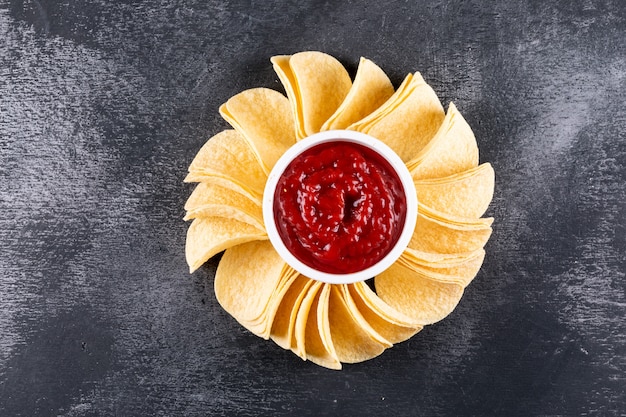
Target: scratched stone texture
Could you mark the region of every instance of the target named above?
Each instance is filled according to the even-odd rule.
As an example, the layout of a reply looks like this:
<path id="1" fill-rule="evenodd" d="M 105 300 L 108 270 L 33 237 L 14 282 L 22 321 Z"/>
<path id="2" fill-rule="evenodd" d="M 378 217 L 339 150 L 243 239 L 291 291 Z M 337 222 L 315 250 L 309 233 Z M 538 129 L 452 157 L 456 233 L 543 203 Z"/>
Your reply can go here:
<path id="1" fill-rule="evenodd" d="M 620 0 L 490 2 L 468 1 L 208 1 L 0 0 L 0 416 L 190 415 L 357 416 L 455 416 L 626 415 L 626 3 Z M 183 205 L 192 187 L 181 182 L 195 153 L 209 137 L 227 126 L 217 113 L 218 106 L 242 89 L 261 86 L 282 90 L 269 62 L 269 56 L 318 49 L 338 57 L 353 74 L 361 55 L 379 63 L 397 86 L 407 72 L 420 71 L 446 105 L 453 100 L 475 130 L 483 161 L 491 161 L 497 173 L 496 193 L 488 214 L 496 218 L 485 265 L 452 315 L 375 359 L 337 372 L 319 368 L 247 332 L 219 307 L 211 290 L 217 259 L 190 276 L 184 258 Z"/>

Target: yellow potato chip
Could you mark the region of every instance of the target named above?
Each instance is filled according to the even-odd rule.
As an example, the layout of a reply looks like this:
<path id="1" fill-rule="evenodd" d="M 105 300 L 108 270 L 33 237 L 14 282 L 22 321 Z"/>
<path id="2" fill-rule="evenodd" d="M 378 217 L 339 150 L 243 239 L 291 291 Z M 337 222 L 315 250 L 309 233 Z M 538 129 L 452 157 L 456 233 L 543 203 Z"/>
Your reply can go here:
<path id="1" fill-rule="evenodd" d="M 260 242 L 251 242 L 234 246 L 226 250 L 219 264 L 215 275 L 214 288 L 217 299 L 221 306 L 242 325 L 261 337 L 266 337 L 261 330 L 263 326 L 252 326 L 251 323 L 266 322 L 265 317 L 268 307 L 283 276 L 285 263 L 267 240 Z"/>
<path id="2" fill-rule="evenodd" d="M 439 253 L 427 252 L 414 249 L 409 247 L 404 250 L 408 256 L 409 252 L 412 259 L 417 259 L 419 263 L 449 263 L 462 262 L 472 257 L 476 251 L 456 253 L 451 254 L 443 253 Z M 482 248 L 477 250 L 482 250 Z"/>
<path id="3" fill-rule="evenodd" d="M 328 305 L 329 288 L 329 284 L 324 284 L 319 281 L 312 285 L 304 299 L 296 323 L 296 338 L 300 349 L 304 349 L 306 353 L 306 359 L 326 368 L 338 370 L 341 369 L 341 364 L 335 353 L 328 350 L 321 335 L 318 317 L 323 316 L 318 309 L 323 309 Z"/>
<path id="4" fill-rule="evenodd" d="M 330 337 L 338 358 L 343 363 L 355 363 L 364 361 L 380 355 L 389 345 L 381 343 L 370 336 L 352 316 L 338 286 L 330 286 L 329 310 L 332 314 L 328 314 Z"/>
<path id="5" fill-rule="evenodd" d="M 188 175 L 184 182 L 211 182 L 244 194 L 256 201 L 261 202 L 267 176 L 244 137 L 234 130 L 225 130 L 209 139 L 200 150 L 190 165 Z"/>
<path id="6" fill-rule="evenodd" d="M 259 336 L 268 339 L 270 336 L 272 324 L 283 298 L 287 291 L 298 274 L 287 264 L 283 263 L 283 267 L 280 272 L 280 276 L 274 289 L 267 303 L 259 316 L 254 319 L 241 319 L 240 323 L 244 324 L 251 331 Z"/>
<path id="7" fill-rule="evenodd" d="M 339 61 L 329 55 L 319 52 L 300 52 L 288 58 L 288 69 L 285 65 L 285 56 L 275 57 L 272 62 L 283 84 L 288 83 L 285 87 L 287 94 L 292 102 L 292 108 L 295 115 L 297 126 L 297 137 L 302 138 L 319 132 L 323 124 L 336 110 L 341 104 L 350 90 L 352 83 L 349 75 Z"/>
<path id="8" fill-rule="evenodd" d="M 415 327 L 415 324 L 411 318 L 402 314 L 401 312 L 395 309 L 386 303 L 369 287 L 367 283 L 360 281 L 362 282 L 356 282 L 351 286 L 359 297 L 355 297 L 355 299 L 360 298 L 366 304 L 368 308 L 372 310 L 384 320 L 402 327 Z"/>
<path id="9" fill-rule="evenodd" d="M 408 88 L 409 94 L 403 97 L 401 101 L 395 104 L 393 109 L 386 115 L 373 122 L 364 129 L 357 129 L 382 141 L 392 148 L 398 155 L 405 162 L 416 156 L 420 150 L 424 148 L 434 136 L 444 120 L 445 114 L 442 106 L 432 88 L 426 84 L 420 74 L 416 73 L 411 80 L 411 84 Z"/>
<path id="10" fill-rule="evenodd" d="M 277 91 L 265 88 L 256 88 L 241 92 L 230 99 L 220 107 L 220 112 L 224 119 L 230 123 L 233 127 L 247 139 L 267 175 L 275 163 L 289 147 L 295 143 L 295 134 L 293 128 L 293 119 L 291 107 L 288 99 Z"/>
<path id="11" fill-rule="evenodd" d="M 246 223 L 231 219 L 220 217 L 205 217 L 194 219 L 189 228 L 187 233 L 186 248 L 185 252 L 187 262 L 190 268 L 190 272 L 193 272 L 209 259 L 220 252 L 235 245 L 257 240 L 263 240 L 268 238 L 266 232 Z"/>
<path id="12" fill-rule="evenodd" d="M 429 253 L 452 254 L 458 254 L 472 252 L 483 247 L 490 237 L 492 230 L 490 226 L 486 224 L 462 224 L 435 216 L 424 205 L 420 205 L 415 230 L 409 243 L 408 247 L 415 250 Z"/>
<path id="13" fill-rule="evenodd" d="M 315 311 L 319 300 L 318 294 L 321 290 L 323 283 L 315 280 L 312 285 L 308 287 L 302 299 L 301 304 L 296 316 L 293 334 L 296 344 L 296 350 L 299 352 L 304 352 L 305 358 L 306 360 L 306 328 L 309 316 L 309 313 L 315 302 Z"/>
<path id="14" fill-rule="evenodd" d="M 391 319 L 390 316 L 398 316 L 402 314 L 395 311 L 381 300 L 368 288 L 371 295 L 367 296 L 363 296 L 357 289 L 358 283 L 345 286 L 348 296 L 345 297 L 351 312 L 355 310 L 359 312 L 361 316 L 375 332 L 391 344 L 399 343 L 411 337 L 421 330 L 422 326 L 408 326 L 408 319 L 404 320 L 402 325 L 398 324 L 396 318 Z M 377 308 L 376 304 L 379 304 Z"/>
<path id="15" fill-rule="evenodd" d="M 444 177 L 468 170 L 478 165 L 479 159 L 479 152 L 474 133 L 454 104 L 450 103 L 447 113 L 442 124 L 434 137 L 412 160 L 406 164 L 414 180 Z"/>
<path id="16" fill-rule="evenodd" d="M 438 220 L 448 224 L 457 226 L 461 228 L 466 228 L 466 229 L 490 227 L 494 219 L 491 217 L 475 218 L 471 218 L 456 216 L 438 211 L 429 207 L 422 203 L 418 209 L 420 214 L 424 214 L 428 216 L 432 219 Z"/>
<path id="17" fill-rule="evenodd" d="M 304 350 L 304 345 L 303 343 L 299 345 L 296 336 L 296 322 L 300 307 L 301 307 L 304 302 L 305 298 L 309 291 L 309 290 L 318 282 L 305 277 L 308 281 L 300 296 L 299 296 L 294 305 L 290 319 L 289 338 L 291 342 L 291 348 L 297 355 L 306 360 L 306 353 Z"/>
<path id="18" fill-rule="evenodd" d="M 381 299 L 419 324 L 426 325 L 434 323 L 446 317 L 457 305 L 463 294 L 463 289 L 461 285 L 444 283 L 431 280 L 397 262 L 387 270 L 375 278 L 375 284 L 376 292 Z"/>
<path id="19" fill-rule="evenodd" d="M 299 274 L 287 265 L 285 265 L 281 274 L 280 280 L 267 305 L 265 310 L 260 318 L 248 323 L 249 328 L 254 328 L 256 333 L 267 340 L 271 335 L 271 331 L 277 312 L 282 301 L 289 288 L 296 279 Z"/>
<path id="20" fill-rule="evenodd" d="M 229 218 L 253 225 L 260 230 L 264 230 L 263 218 L 261 205 L 240 193 L 213 183 L 200 183 L 196 187 L 187 201 L 184 208 L 187 212 L 183 220 L 190 220 L 199 217 L 224 217 Z"/>
<path id="21" fill-rule="evenodd" d="M 205 183 L 225 188 L 234 192 L 239 193 L 250 199 L 252 201 L 257 204 L 262 204 L 262 197 L 255 192 L 251 191 L 251 189 L 239 183 L 233 181 L 232 179 L 210 174 L 194 172 L 187 175 L 185 182 L 192 182 Z"/>
<path id="22" fill-rule="evenodd" d="M 285 89 L 288 99 L 290 102 L 294 119 L 292 122 L 295 131 L 296 141 L 305 137 L 304 127 L 301 124 L 302 116 L 298 113 L 302 110 L 302 105 L 300 97 L 296 90 L 297 88 L 297 84 L 293 73 L 289 65 L 290 55 L 281 55 L 277 56 L 273 56 L 270 60 L 273 65 L 273 68 Z"/>
<path id="23" fill-rule="evenodd" d="M 329 307 L 330 294 L 332 286 L 334 285 L 326 283 L 324 284 L 320 293 L 320 298 L 317 311 L 317 325 L 320 337 L 323 344 L 328 353 L 334 358 L 338 358 L 331 338 L 329 316 L 330 312 Z"/>
<path id="24" fill-rule="evenodd" d="M 345 302 L 348 311 L 356 323 L 373 339 L 382 344 L 387 348 L 392 346 L 393 343 L 391 342 L 378 332 L 369 322 L 362 313 L 361 310 L 357 304 L 360 300 L 355 301 L 349 289 L 354 286 L 351 284 L 342 284 L 337 286 L 341 292 L 341 296 Z"/>
<path id="25" fill-rule="evenodd" d="M 347 129 L 365 132 L 375 123 L 386 116 L 398 107 L 399 104 L 406 99 L 415 88 L 415 84 L 413 84 L 413 74 L 409 73 L 404 79 L 396 91 L 380 106 L 374 111 L 362 119 L 352 124 Z"/>
<path id="26" fill-rule="evenodd" d="M 324 124 L 321 129 L 321 131 L 339 129 L 345 129 L 352 124 L 359 121 L 373 112 L 394 94 L 394 88 L 386 74 L 375 64 L 371 61 L 365 58 L 361 58 L 354 81 L 348 94 L 340 106 L 335 112 Z"/>
<path id="27" fill-rule="evenodd" d="M 283 267 L 280 271 L 280 276 L 274 289 L 261 315 L 254 319 L 245 321 L 248 326 L 255 329 L 254 333 L 261 335 L 267 334 L 268 339 L 271 331 L 272 321 L 277 311 L 281 301 L 292 282 L 295 280 L 296 274 L 294 270 L 285 263 L 283 263 Z"/>
<path id="28" fill-rule="evenodd" d="M 413 255 L 411 249 L 408 247 L 398 260 L 398 262 L 432 280 L 447 283 L 454 283 L 460 285 L 465 288 L 475 277 L 480 269 L 484 259 L 485 253 L 483 249 L 476 250 L 465 258 L 443 262 L 426 262 Z"/>
<path id="29" fill-rule="evenodd" d="M 428 179 L 418 180 L 414 182 L 419 202 L 437 211 L 454 216 L 469 218 L 479 218 L 485 213 L 492 199 L 494 190 L 495 174 L 493 169 L 488 162 L 475 168 L 449 176 L 435 179 Z"/>
<path id="30" fill-rule="evenodd" d="M 297 348 L 294 331 L 297 314 L 304 298 L 314 281 L 302 275 L 298 275 L 285 294 L 276 313 L 272 326 L 270 338 L 280 346 L 285 349 L 290 349 L 303 358 L 305 358 L 305 351 L 299 352 Z"/>

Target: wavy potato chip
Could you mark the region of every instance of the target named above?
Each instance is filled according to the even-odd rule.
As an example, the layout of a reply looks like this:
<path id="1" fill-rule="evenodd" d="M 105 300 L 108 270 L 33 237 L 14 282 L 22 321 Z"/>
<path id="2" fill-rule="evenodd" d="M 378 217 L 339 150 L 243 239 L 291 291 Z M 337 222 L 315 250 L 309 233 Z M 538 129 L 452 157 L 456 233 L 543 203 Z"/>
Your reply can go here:
<path id="1" fill-rule="evenodd" d="M 248 328 L 256 334 L 266 339 L 270 338 L 271 334 L 271 330 L 282 300 L 290 286 L 298 275 L 292 268 L 285 264 L 280 273 L 280 278 L 276 287 L 271 295 L 263 313 L 263 314 L 256 319 L 246 322 Z"/>
<path id="2" fill-rule="evenodd" d="M 471 129 L 454 104 L 450 103 L 447 113 L 438 131 L 431 141 L 411 160 L 407 162 L 407 166 L 414 180 L 445 177 L 476 167 L 479 161 L 479 152 L 475 137 Z"/>
<path id="3" fill-rule="evenodd" d="M 260 230 L 264 230 L 262 211 L 262 207 L 259 203 L 240 193 L 233 190 L 214 183 L 200 183 L 196 187 L 187 201 L 185 205 L 186 214 L 183 220 L 190 220 L 199 217 L 224 217 L 250 224 Z"/>
<path id="4" fill-rule="evenodd" d="M 394 89 L 388 77 L 378 66 L 368 59 L 361 58 L 354 81 L 345 99 L 336 111 L 322 126 L 321 131 L 340 129 L 345 129 L 352 124 L 357 122 L 372 113 L 393 95 Z"/>
<path id="5" fill-rule="evenodd" d="M 408 247 L 415 250 L 423 252 L 441 254 L 461 254 L 471 252 L 483 248 L 491 235 L 492 229 L 487 223 L 463 224 L 436 216 L 423 205 L 420 205 L 415 230 Z"/>
<path id="6" fill-rule="evenodd" d="M 364 361 L 380 355 L 390 344 L 388 341 L 382 342 L 373 338 L 371 334 L 364 329 L 351 313 L 342 293 L 340 286 L 336 285 L 330 286 L 329 305 L 329 314 L 327 315 L 329 323 L 329 336 L 338 358 L 343 363 L 355 363 Z"/>
<path id="7" fill-rule="evenodd" d="M 405 100 L 408 95 L 414 90 L 415 86 L 413 83 L 414 74 L 408 73 L 396 91 L 378 108 L 367 116 L 349 126 L 348 129 L 362 132 L 366 132 L 371 126 L 388 115 L 397 108 L 400 103 Z"/>
<path id="8" fill-rule="evenodd" d="M 479 249 L 458 259 L 441 262 L 429 262 L 422 260 L 417 256 L 413 256 L 413 250 L 407 249 L 397 262 L 412 270 L 417 272 L 432 280 L 447 283 L 452 283 L 460 285 L 464 288 L 475 278 L 483 262 L 485 254 L 484 249 Z"/>
<path id="9" fill-rule="evenodd" d="M 297 322 L 296 329 L 297 329 L 296 338 L 298 341 L 299 348 L 306 352 L 306 359 L 321 366 L 336 370 L 341 369 L 341 364 L 335 352 L 329 349 L 320 328 L 324 324 L 319 321 L 320 316 L 326 319 L 324 313 L 327 309 L 330 290 L 329 284 L 324 284 L 320 282 L 316 282 L 309 290 L 303 301 Z"/>
<path id="10" fill-rule="evenodd" d="M 212 257 L 230 247 L 251 241 L 268 239 L 266 232 L 246 223 L 231 219 L 222 217 L 204 217 L 194 219 L 188 230 L 185 252 L 187 262 L 190 268 L 190 272 L 193 272 Z"/>
<path id="11" fill-rule="evenodd" d="M 387 341 L 392 344 L 398 343 L 407 340 L 421 330 L 422 326 L 409 325 L 410 319 L 399 320 L 396 318 L 402 314 L 393 309 L 385 303 L 363 283 L 354 283 L 356 284 L 346 286 L 349 295 L 350 305 L 359 312 L 361 316 L 375 332 Z M 359 287 L 364 284 L 367 291 Z"/>
<path id="12" fill-rule="evenodd" d="M 273 90 L 265 88 L 257 88 L 242 92 L 233 97 L 220 107 L 220 112 L 224 119 L 230 123 L 240 134 L 245 137 L 259 160 L 264 171 L 268 174 L 275 163 L 289 147 L 295 143 L 295 135 L 293 131 L 293 120 L 291 106 L 288 99 L 281 94 Z"/>
<path id="13" fill-rule="evenodd" d="M 291 56 L 283 56 L 271 58 L 276 71 L 284 86 L 286 91 L 292 102 L 297 128 L 297 137 L 302 138 L 318 132 L 322 126 L 339 107 L 350 90 L 352 82 L 348 73 L 339 61 L 329 55 L 319 52 L 302 52 Z"/>
<path id="14" fill-rule="evenodd" d="M 298 275 L 289 287 L 283 298 L 277 311 L 273 322 L 270 336 L 274 342 L 285 349 L 289 349 L 304 359 L 306 356 L 306 352 L 297 350 L 297 345 L 295 337 L 295 324 L 297 315 L 304 298 L 314 281 L 302 275 Z"/>
<path id="15" fill-rule="evenodd" d="M 216 297 L 221 306 L 244 326 L 259 336 L 264 337 L 263 332 L 256 326 L 251 326 L 252 323 L 266 323 L 267 308 L 283 276 L 286 265 L 268 241 L 260 242 L 251 242 L 234 246 L 226 250 L 218 266 L 215 277 L 214 286 Z"/>
<path id="16" fill-rule="evenodd" d="M 416 323 L 423 325 L 428 325 L 440 321 L 453 311 L 460 300 L 463 293 L 463 287 L 459 284 L 438 282 L 429 279 L 422 274 L 405 267 L 401 263 L 397 263 L 375 278 L 375 286 L 377 294 L 387 303 L 410 318 Z"/>
<path id="17" fill-rule="evenodd" d="M 210 138 L 200 150 L 189 167 L 189 172 L 184 182 L 210 182 L 241 193 L 256 201 L 260 204 L 267 179 L 267 175 L 258 162 L 257 158 L 244 137 L 234 130 L 225 130 Z"/>
<path id="18" fill-rule="evenodd" d="M 342 284 L 337 286 L 341 292 L 341 296 L 346 304 L 348 312 L 354 321 L 373 339 L 382 344 L 387 348 L 392 346 L 393 344 L 376 330 L 363 315 L 355 300 L 350 292 L 350 287 L 354 286 L 351 284 Z"/>
<path id="19" fill-rule="evenodd" d="M 379 117 L 363 126 L 357 129 L 382 141 L 392 148 L 404 162 L 408 161 L 416 155 L 433 138 L 443 122 L 445 115 L 443 108 L 432 88 L 426 83 L 418 72 L 412 78 L 403 94 L 399 95 L 385 111 L 384 117 Z"/>
<path id="20" fill-rule="evenodd" d="M 493 196 L 495 177 L 494 170 L 488 162 L 475 168 L 449 176 L 435 179 L 425 179 L 414 181 L 415 186 L 420 202 L 432 209 L 449 215 L 467 218 L 479 218 L 485 213 Z"/>

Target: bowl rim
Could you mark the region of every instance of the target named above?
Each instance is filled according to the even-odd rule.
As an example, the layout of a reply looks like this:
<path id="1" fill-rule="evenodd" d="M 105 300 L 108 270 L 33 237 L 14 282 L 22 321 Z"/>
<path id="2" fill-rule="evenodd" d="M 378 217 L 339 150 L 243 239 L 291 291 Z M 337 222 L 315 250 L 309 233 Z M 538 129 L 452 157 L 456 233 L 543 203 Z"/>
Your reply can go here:
<path id="1" fill-rule="evenodd" d="M 350 130 L 330 130 L 311 135 L 295 143 L 280 157 L 270 172 L 265 186 L 262 203 L 263 219 L 270 242 L 285 262 L 298 272 L 312 279 L 332 284 L 345 284 L 368 280 L 381 273 L 395 263 L 409 244 L 415 228 L 418 212 L 418 204 L 417 195 L 411 174 L 403 161 L 390 147 L 378 139 L 364 133 Z M 305 151 L 320 144 L 334 141 L 360 144 L 376 152 L 390 164 L 400 179 L 406 199 L 406 214 L 403 228 L 396 243 L 382 259 L 370 267 L 359 271 L 343 274 L 330 273 L 318 270 L 307 265 L 294 256 L 284 243 L 277 229 L 274 213 L 274 200 L 276 185 L 287 167 L 295 158 Z"/>

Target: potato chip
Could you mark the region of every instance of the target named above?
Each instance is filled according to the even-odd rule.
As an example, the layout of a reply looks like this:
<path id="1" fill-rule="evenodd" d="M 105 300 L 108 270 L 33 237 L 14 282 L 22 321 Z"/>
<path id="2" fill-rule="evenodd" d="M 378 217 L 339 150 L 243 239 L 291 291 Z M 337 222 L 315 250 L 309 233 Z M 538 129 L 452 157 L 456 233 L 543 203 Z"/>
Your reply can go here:
<path id="1" fill-rule="evenodd" d="M 255 328 L 260 336 L 266 339 L 270 338 L 272 328 L 277 312 L 282 301 L 288 290 L 296 279 L 299 274 L 286 264 L 284 269 L 281 273 L 281 277 L 278 285 L 270 298 L 270 300 L 262 316 L 257 320 L 250 322 L 249 323 L 250 328 Z"/>
<path id="2" fill-rule="evenodd" d="M 309 291 L 309 290 L 318 282 L 302 276 L 308 280 L 300 295 L 294 304 L 292 312 L 290 319 L 290 325 L 288 334 L 290 335 L 289 338 L 291 342 L 291 348 L 297 355 L 306 360 L 306 352 L 302 349 L 304 349 L 304 344 L 299 345 L 296 336 L 296 322 L 300 307 L 301 307 Z"/>
<path id="3" fill-rule="evenodd" d="M 315 280 L 312 285 L 307 289 L 302 301 L 296 317 L 294 328 L 294 336 L 296 343 L 296 349 L 300 352 L 306 352 L 305 339 L 307 322 L 309 317 L 309 313 L 315 301 L 315 311 L 317 308 L 317 304 L 319 300 L 318 294 L 321 290 L 323 283 Z"/>
<path id="4" fill-rule="evenodd" d="M 405 253 L 400 256 L 408 255 L 410 254 L 411 258 L 418 260 L 418 263 L 451 263 L 462 262 L 473 256 L 476 251 L 482 250 L 482 248 L 475 251 L 455 253 L 450 254 L 444 253 L 439 253 L 427 252 L 419 250 L 414 249 L 409 247 L 405 249 Z"/>
<path id="5" fill-rule="evenodd" d="M 230 123 L 233 127 L 247 139 L 267 175 L 275 163 L 289 147 L 295 143 L 295 136 L 293 128 L 293 118 L 289 100 L 281 94 L 273 90 L 265 88 L 255 88 L 237 94 L 220 107 L 220 112 L 224 119 Z"/>
<path id="6" fill-rule="evenodd" d="M 267 179 L 267 175 L 263 170 L 245 138 L 234 130 L 225 130 L 209 139 L 200 150 L 189 167 L 189 172 L 184 182 L 211 182 L 241 193 L 256 201 L 260 204 Z"/>
<path id="7" fill-rule="evenodd" d="M 261 337 L 268 339 L 270 336 L 272 324 L 278 310 L 281 302 L 288 289 L 297 276 L 297 273 L 290 267 L 283 262 L 283 267 L 280 271 L 277 283 L 270 296 L 265 306 L 257 318 L 251 319 L 240 318 L 240 323 L 244 324 L 252 332 Z"/>
<path id="8" fill-rule="evenodd" d="M 380 334 L 369 322 L 363 315 L 361 311 L 350 292 L 350 288 L 354 286 L 351 284 L 342 284 L 337 287 L 341 290 L 341 295 L 347 307 L 349 313 L 353 319 L 371 338 L 384 345 L 386 348 L 391 347 L 393 343 Z"/>
<path id="9" fill-rule="evenodd" d="M 319 315 L 324 316 L 319 313 L 319 309 L 323 309 L 328 304 L 329 288 L 329 284 L 324 284 L 320 282 L 315 282 L 310 288 L 302 303 L 296 322 L 296 337 L 298 348 L 306 352 L 306 359 L 321 366 L 336 370 L 341 369 L 341 365 L 335 353 L 328 350 L 323 341 L 318 320 Z"/>
<path id="10" fill-rule="evenodd" d="M 469 126 L 454 104 L 450 103 L 447 114 L 442 124 L 434 137 L 411 161 L 407 162 L 407 166 L 414 180 L 444 177 L 468 170 L 478 165 L 479 159 L 479 152 L 474 134 Z"/>
<path id="11" fill-rule="evenodd" d="M 460 285 L 465 288 L 475 277 L 479 270 L 483 262 L 485 254 L 484 250 L 480 249 L 466 255 L 466 257 L 444 262 L 427 262 L 420 259 L 412 254 L 413 250 L 407 248 L 398 261 L 408 268 L 421 274 L 429 279 L 436 281 L 447 283 L 454 283 Z"/>
<path id="12" fill-rule="evenodd" d="M 375 64 L 371 61 L 365 58 L 361 58 L 354 81 L 348 94 L 336 112 L 323 124 L 321 131 L 339 129 L 345 129 L 352 124 L 359 121 L 373 112 L 394 94 L 394 88 L 386 74 Z"/>
<path id="13" fill-rule="evenodd" d="M 220 217 L 205 217 L 194 219 L 187 232 L 186 248 L 185 252 L 187 262 L 190 268 L 190 272 L 193 272 L 213 256 L 221 252 L 230 247 L 251 241 L 268 239 L 266 232 L 246 223 L 231 219 Z"/>
<path id="14" fill-rule="evenodd" d="M 302 52 L 288 57 L 288 68 L 285 64 L 286 56 L 273 57 L 274 67 L 285 88 L 291 102 L 297 125 L 297 135 L 299 139 L 318 132 L 324 123 L 337 109 L 341 104 L 351 88 L 352 82 L 349 75 L 343 66 L 335 58 L 320 52 Z"/>
<path id="15" fill-rule="evenodd" d="M 329 308 L 329 313 L 327 316 L 329 321 L 330 339 L 340 362 L 347 363 L 355 363 L 364 361 L 380 355 L 389 345 L 380 342 L 371 337 L 354 318 L 350 312 L 338 286 L 330 286 Z"/>
<path id="16" fill-rule="evenodd" d="M 387 114 L 374 121 L 363 129 L 356 129 L 381 140 L 393 149 L 404 162 L 408 161 L 417 155 L 420 150 L 424 148 L 435 135 L 444 120 L 445 114 L 442 106 L 432 88 L 426 84 L 420 74 L 416 73 L 407 88 L 408 94 L 400 99 Z"/>
<path id="17" fill-rule="evenodd" d="M 414 182 L 419 201 L 430 208 L 449 215 L 470 218 L 479 218 L 485 213 L 493 197 L 495 174 L 490 164 L 486 163 L 474 168 L 450 176 L 434 179 L 422 179 Z"/>
<path id="18" fill-rule="evenodd" d="M 292 283 L 282 299 L 272 324 L 271 335 L 272 340 L 284 349 L 290 349 L 303 358 L 305 358 L 305 352 L 298 351 L 295 337 L 294 328 L 298 311 L 299 311 L 304 298 L 314 281 L 302 275 L 298 275 Z"/>
<path id="19" fill-rule="evenodd" d="M 258 318 L 247 321 L 247 324 L 255 329 L 255 333 L 262 335 L 267 335 L 268 339 L 271 331 L 272 322 L 283 298 L 288 289 L 296 278 L 297 274 L 290 266 L 283 262 L 283 266 L 279 274 L 279 278 L 275 287 L 262 313 Z"/>
<path id="20" fill-rule="evenodd" d="M 258 195 L 255 191 L 251 191 L 251 189 L 239 183 L 235 182 L 231 179 L 220 176 L 204 173 L 195 172 L 193 173 L 189 173 L 184 182 L 194 182 L 205 183 L 221 187 L 241 194 L 257 204 L 262 204 L 262 196 Z"/>
<path id="21" fill-rule="evenodd" d="M 196 187 L 187 201 L 185 205 L 186 214 L 183 220 L 190 220 L 199 217 L 225 217 L 240 221 L 252 225 L 260 230 L 264 230 L 263 218 L 261 205 L 240 193 L 213 183 L 200 183 Z"/>
<path id="22" fill-rule="evenodd" d="M 362 282 L 345 286 L 347 293 L 346 299 L 351 311 L 357 310 L 361 316 L 375 332 L 391 344 L 399 343 L 411 337 L 421 330 L 422 326 L 408 326 L 409 319 L 401 320 L 402 324 L 398 324 L 397 317 L 402 315 L 399 312 L 395 311 L 381 300 Z M 368 294 L 364 294 L 357 288 L 364 284 Z"/>
<path id="23" fill-rule="evenodd" d="M 404 327 L 413 327 L 415 323 L 413 323 L 412 319 L 406 316 L 386 303 L 371 289 L 367 283 L 363 282 L 357 282 L 351 285 L 359 296 L 354 299 L 361 298 L 366 305 L 378 315 L 388 322 Z"/>
<path id="24" fill-rule="evenodd" d="M 240 323 L 254 333 L 262 337 L 258 329 L 248 324 L 262 322 L 268 306 L 283 276 L 284 262 L 268 241 L 243 243 L 232 247 L 225 252 L 218 266 L 215 277 L 214 286 L 216 297 L 221 306 Z"/>
<path id="25" fill-rule="evenodd" d="M 444 213 L 431 208 L 422 203 L 419 209 L 419 213 L 427 215 L 432 219 L 438 220 L 448 224 L 457 226 L 461 228 L 479 228 L 490 227 L 492 224 L 494 219 L 492 217 L 472 218 L 462 217 Z"/>
<path id="26" fill-rule="evenodd" d="M 413 74 L 409 73 L 404 79 L 398 88 L 383 104 L 370 114 L 362 119 L 354 123 L 347 128 L 350 130 L 354 130 L 364 132 L 368 130 L 375 123 L 386 116 L 398 107 L 399 104 L 406 99 L 415 88 L 415 84 L 413 84 Z"/>
<path id="27" fill-rule="evenodd" d="M 387 270 L 375 278 L 375 284 L 376 292 L 384 301 L 416 322 L 422 325 L 428 325 L 441 320 L 454 310 L 463 294 L 463 286 L 456 284 L 449 284 L 431 280 L 397 262 Z"/>
<path id="28" fill-rule="evenodd" d="M 293 124 L 296 137 L 296 141 L 305 137 L 306 137 L 303 125 L 301 125 L 302 118 L 301 113 L 302 106 L 301 99 L 296 90 L 297 84 L 293 73 L 289 65 L 291 55 L 281 55 L 277 56 L 273 56 L 270 60 L 273 65 L 274 70 L 278 76 L 284 88 L 291 105 L 292 113 L 294 116 Z"/>
<path id="29" fill-rule="evenodd" d="M 486 223 L 464 224 L 442 218 L 433 214 L 426 206 L 420 204 L 415 230 L 408 247 L 423 252 L 445 254 L 458 254 L 472 252 L 483 247 L 490 237 L 492 230 L 490 226 Z"/>
<path id="30" fill-rule="evenodd" d="M 334 358 L 338 358 L 336 351 L 331 338 L 329 316 L 330 311 L 329 308 L 330 293 L 333 285 L 325 283 L 320 293 L 320 299 L 317 310 L 317 325 L 319 334 L 323 345 L 328 353 Z"/>

